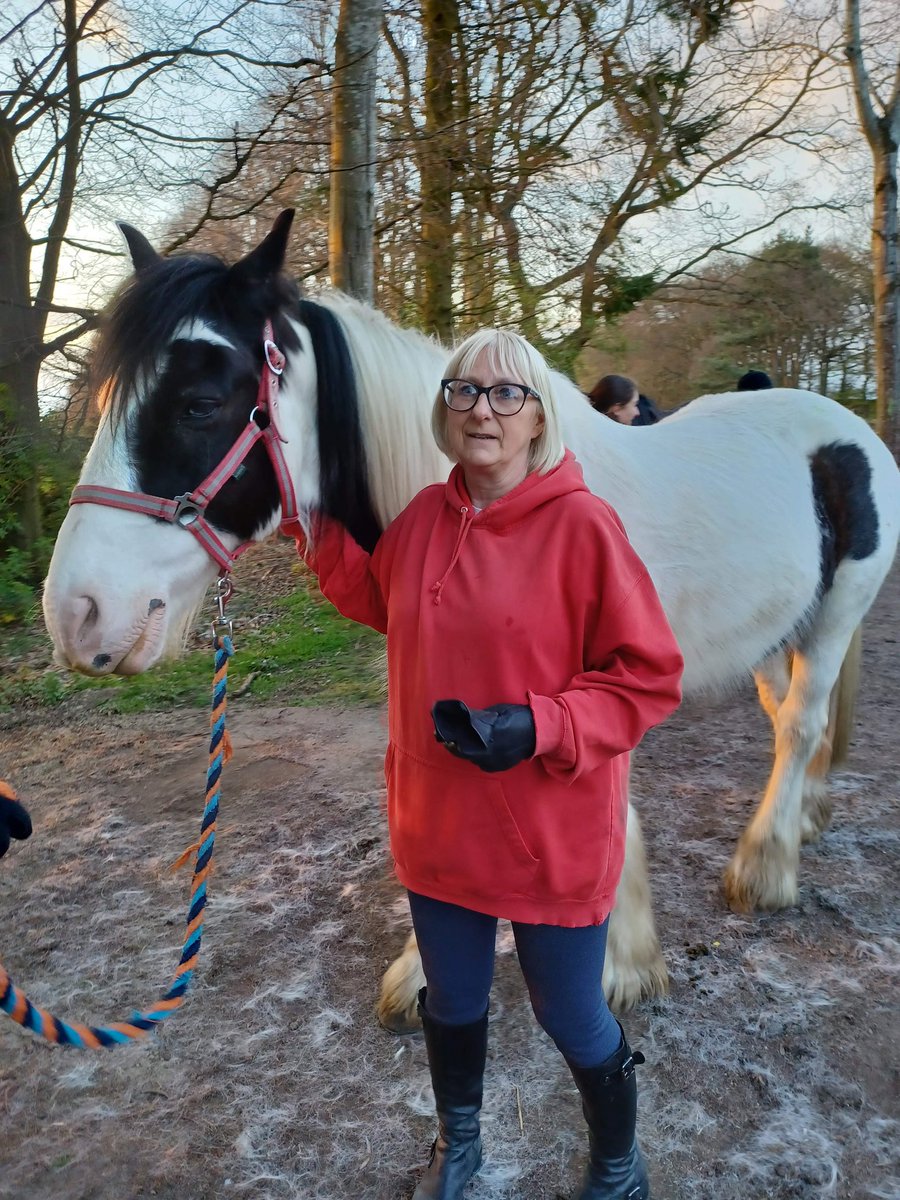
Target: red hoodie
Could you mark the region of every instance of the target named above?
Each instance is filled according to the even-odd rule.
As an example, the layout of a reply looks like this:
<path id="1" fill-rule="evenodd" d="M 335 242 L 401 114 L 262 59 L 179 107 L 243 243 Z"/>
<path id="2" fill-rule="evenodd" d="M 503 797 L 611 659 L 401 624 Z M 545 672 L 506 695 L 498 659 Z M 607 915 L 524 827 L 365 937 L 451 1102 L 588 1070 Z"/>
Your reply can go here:
<path id="1" fill-rule="evenodd" d="M 511 920 L 572 926 L 602 923 L 612 908 L 624 858 L 629 751 L 679 704 L 682 658 L 646 569 L 631 547 L 615 512 L 587 489 L 579 466 L 569 452 L 560 466 L 543 475 L 535 473 L 479 513 L 474 510 L 458 465 L 447 482 L 423 489 L 387 529 L 369 557 L 337 523 L 323 520 L 313 551 L 296 541 L 326 595 L 343 614 L 387 634 L 389 741 L 385 767 L 391 848 L 400 882 L 417 893 Z M 436 699 L 459 698 L 475 709 L 499 703 L 529 703 L 536 726 L 536 755 L 507 772 L 491 774 L 453 756 L 436 742 L 430 713 Z"/>

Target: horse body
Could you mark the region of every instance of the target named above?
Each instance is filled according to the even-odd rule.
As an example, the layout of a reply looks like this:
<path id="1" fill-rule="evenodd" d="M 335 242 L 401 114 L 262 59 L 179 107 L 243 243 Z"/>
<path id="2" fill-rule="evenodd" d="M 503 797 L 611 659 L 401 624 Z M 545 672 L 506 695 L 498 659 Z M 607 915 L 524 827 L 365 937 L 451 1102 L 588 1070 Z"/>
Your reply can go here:
<path id="1" fill-rule="evenodd" d="M 614 506 L 653 578 L 686 659 L 685 687 L 694 691 L 724 686 L 755 669 L 762 702 L 775 727 L 776 762 L 763 802 L 743 836 L 725 879 L 728 899 L 735 908 L 777 908 L 794 902 L 800 836 L 815 836 L 828 817 L 821 778 L 828 761 L 828 700 L 852 638 L 893 560 L 900 522 L 900 476 L 888 450 L 860 419 L 822 396 L 789 390 L 701 398 L 652 428 L 625 428 L 595 412 L 569 380 L 555 376 L 565 440 L 583 466 L 588 485 Z M 264 359 L 260 331 L 269 317 L 286 360 L 277 422 L 303 522 L 318 507 L 340 519 L 366 547 L 421 487 L 445 477 L 450 466 L 430 437 L 430 409 L 448 352 L 422 335 L 400 330 L 371 308 L 340 296 L 301 302 L 279 275 L 289 223 L 282 220 L 258 249 L 231 269 L 203 256 L 163 261 L 134 230 L 125 230 L 138 274 L 115 306 L 99 354 L 110 398 L 80 482 L 172 498 L 191 490 L 224 455 L 249 420 Z M 179 644 L 216 570 L 200 544 L 177 527 L 94 503 L 74 505 L 61 528 L 45 589 L 45 612 L 59 661 L 92 674 L 141 672 Z M 664 988 L 665 974 L 653 925 L 639 823 L 630 809 L 625 871 L 610 933 L 606 990 L 622 1005 Z M 265 452 L 257 445 L 205 512 L 229 548 L 271 532 L 280 522 L 279 496 Z M 381 1012 L 386 1024 L 403 1027 L 422 976 L 412 943 L 386 976 Z"/>

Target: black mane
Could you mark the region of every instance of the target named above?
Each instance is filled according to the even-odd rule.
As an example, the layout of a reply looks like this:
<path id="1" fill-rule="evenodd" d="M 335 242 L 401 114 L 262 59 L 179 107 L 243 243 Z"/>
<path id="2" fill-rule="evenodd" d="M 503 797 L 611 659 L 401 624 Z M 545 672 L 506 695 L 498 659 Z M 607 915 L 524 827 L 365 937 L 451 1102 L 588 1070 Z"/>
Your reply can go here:
<path id="1" fill-rule="evenodd" d="M 368 482 L 368 468 L 362 431 L 356 378 L 348 345 L 339 321 L 329 309 L 312 301 L 300 300 L 297 313 L 310 332 L 316 361 L 317 382 L 317 418 L 320 464 L 320 494 L 323 511 L 343 524 L 362 547 L 370 553 L 382 532 L 375 513 Z"/>

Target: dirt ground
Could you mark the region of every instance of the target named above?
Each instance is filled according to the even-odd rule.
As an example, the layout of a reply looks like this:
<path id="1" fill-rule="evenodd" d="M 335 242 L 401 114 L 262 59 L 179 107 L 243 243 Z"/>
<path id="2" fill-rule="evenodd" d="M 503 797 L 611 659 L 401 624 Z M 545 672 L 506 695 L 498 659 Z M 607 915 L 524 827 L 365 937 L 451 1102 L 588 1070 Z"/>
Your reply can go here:
<path id="1" fill-rule="evenodd" d="M 0 1197 L 18 1200 L 206 1200 L 248 1197 L 258 1200 L 399 1200 L 410 1195 L 431 1139 L 430 1089 L 421 1037 L 390 1037 L 372 1012 L 382 971 L 406 938 L 404 901 L 387 863 L 381 766 L 385 730 L 382 710 L 257 707 L 245 696 L 229 707 L 236 756 L 224 773 L 222 816 L 199 974 L 188 1002 L 149 1043 L 96 1054 L 51 1046 L 0 1020 Z M 729 914 L 721 899 L 720 875 L 761 788 L 769 759 L 769 729 L 750 688 L 724 701 L 686 704 L 635 756 L 633 780 L 648 842 L 658 924 L 672 978 L 671 996 L 628 1015 L 626 1031 L 648 1060 L 640 1072 L 640 1130 L 658 1200 L 898 1200 L 900 1189 L 900 1018 L 898 678 L 900 571 L 896 569 L 867 624 L 859 721 L 850 762 L 834 777 L 835 817 L 821 844 L 802 853 L 800 904 L 791 911 L 752 919 Z M 189 879 L 167 867 L 195 837 L 203 803 L 207 734 L 202 709 L 109 718 L 80 694 L 57 708 L 0 715 L 0 768 L 31 802 L 36 834 L 0 862 L 0 959 L 35 1002 L 66 1018 L 105 1024 L 148 1006 L 168 983 L 178 959 Z M 574 1185 L 583 1138 L 576 1093 L 561 1060 L 531 1017 L 507 927 L 501 926 L 484 1115 L 486 1164 L 466 1200 L 556 1200 Z"/>

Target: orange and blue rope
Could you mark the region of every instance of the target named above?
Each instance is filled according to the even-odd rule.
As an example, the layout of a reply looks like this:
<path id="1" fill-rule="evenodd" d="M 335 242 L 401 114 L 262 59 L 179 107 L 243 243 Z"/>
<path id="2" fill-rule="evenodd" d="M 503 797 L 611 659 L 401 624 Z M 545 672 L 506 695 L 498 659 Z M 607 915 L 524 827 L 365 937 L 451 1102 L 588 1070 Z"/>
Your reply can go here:
<path id="1" fill-rule="evenodd" d="M 130 1020 L 100 1027 L 66 1022 L 37 1007 L 18 989 L 0 962 L 0 1009 L 19 1024 L 53 1043 L 93 1049 L 109 1047 L 147 1037 L 152 1030 L 183 1004 L 198 962 L 203 929 L 203 915 L 207 902 L 207 882 L 212 862 L 219 805 L 221 771 L 232 752 L 225 721 L 228 660 L 234 651 L 230 637 L 216 635 L 215 640 L 215 671 L 212 696 L 210 746 L 205 805 L 198 843 L 184 854 L 183 859 L 196 850 L 191 897 L 181 958 L 172 981 L 157 1003 L 147 1011 L 133 1014 Z"/>

